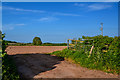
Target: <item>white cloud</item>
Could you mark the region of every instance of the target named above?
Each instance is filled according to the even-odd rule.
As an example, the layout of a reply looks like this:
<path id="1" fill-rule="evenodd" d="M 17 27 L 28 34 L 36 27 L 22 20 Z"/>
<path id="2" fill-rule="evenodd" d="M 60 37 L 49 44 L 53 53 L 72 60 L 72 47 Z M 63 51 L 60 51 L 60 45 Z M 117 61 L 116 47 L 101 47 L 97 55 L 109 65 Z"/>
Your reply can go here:
<path id="1" fill-rule="evenodd" d="M 40 18 L 39 21 L 48 21 L 50 19 L 46 17 L 43 18 Z"/>
<path id="2" fill-rule="evenodd" d="M 80 2 L 80 4 L 76 3 L 73 5 L 78 6 L 82 7 L 86 5 L 85 4 L 81 4 Z"/>
<path id="3" fill-rule="evenodd" d="M 4 6 L 3 5 L 3 9 L 13 10 L 18 11 L 31 12 L 35 12 L 44 13 L 45 11 L 40 10 L 36 10 L 24 9 L 16 8 Z"/>
<path id="4" fill-rule="evenodd" d="M 88 6 L 89 10 L 101 10 L 106 9 L 112 7 L 111 5 L 103 4 L 93 4 Z"/>
<path id="5" fill-rule="evenodd" d="M 63 13 L 57 12 L 52 13 L 55 15 L 67 16 L 80 16 L 82 15 L 75 14 Z"/>
<path id="6" fill-rule="evenodd" d="M 23 24 L 6 24 L 2 26 L 2 29 L 5 30 L 12 30 L 16 27 L 20 26 L 24 26 L 26 24 L 21 23 Z"/>
<path id="7" fill-rule="evenodd" d="M 86 4 L 81 4 L 75 3 L 74 5 L 79 7 L 82 8 L 87 9 L 89 11 L 101 10 L 111 8 L 113 6 L 108 4 L 103 3 L 99 3 L 95 4 L 94 3 L 92 4 L 88 4 L 84 3 Z"/>
<path id="8" fill-rule="evenodd" d="M 20 26 L 24 26 L 26 24 L 14 24 Z"/>
<path id="9" fill-rule="evenodd" d="M 12 10 L 19 11 L 28 12 L 32 12 L 41 13 L 45 13 L 55 15 L 68 16 L 81 16 L 77 14 L 66 13 L 58 12 L 51 12 L 39 10 L 32 10 L 28 9 L 30 10 L 26 9 L 14 8 L 13 7 L 3 6 L 3 9 Z"/>
<path id="10" fill-rule="evenodd" d="M 120 0 L 104 0 L 104 2 L 119 2 Z"/>
<path id="11" fill-rule="evenodd" d="M 43 17 L 37 20 L 40 21 L 48 21 L 46 22 L 51 21 L 55 21 L 60 19 L 53 17 Z"/>

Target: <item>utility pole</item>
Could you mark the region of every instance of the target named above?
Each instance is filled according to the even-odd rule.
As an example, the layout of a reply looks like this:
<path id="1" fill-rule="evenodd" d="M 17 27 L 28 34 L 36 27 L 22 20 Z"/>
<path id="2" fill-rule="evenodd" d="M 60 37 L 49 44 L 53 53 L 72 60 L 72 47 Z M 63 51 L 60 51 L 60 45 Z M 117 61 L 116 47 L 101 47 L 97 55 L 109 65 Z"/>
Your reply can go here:
<path id="1" fill-rule="evenodd" d="M 103 23 L 101 23 L 101 29 L 100 27 L 102 37 L 103 35 Z"/>

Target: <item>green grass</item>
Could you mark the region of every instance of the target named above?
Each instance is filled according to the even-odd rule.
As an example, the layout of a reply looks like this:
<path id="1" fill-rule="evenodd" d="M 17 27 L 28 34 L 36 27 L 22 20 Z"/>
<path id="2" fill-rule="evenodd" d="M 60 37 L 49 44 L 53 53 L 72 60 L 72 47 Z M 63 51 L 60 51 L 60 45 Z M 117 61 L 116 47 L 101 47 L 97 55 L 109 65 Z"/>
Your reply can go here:
<path id="1" fill-rule="evenodd" d="M 65 57 L 64 58 L 70 59 L 74 62 L 81 65 L 82 67 L 86 67 L 90 69 L 102 70 L 103 71 L 110 73 L 116 73 L 114 74 L 118 73 L 116 74 L 120 73 L 120 67 L 119 63 L 120 61 L 116 59 L 118 59 L 118 58 L 117 56 L 115 60 L 114 58 L 116 57 L 113 57 L 109 54 L 105 53 L 107 54 L 99 54 L 99 51 L 97 54 L 93 54 L 89 57 L 88 58 L 89 54 L 90 53 L 85 53 L 84 50 L 76 51 L 65 49 L 62 51 L 57 51 L 49 54 L 54 55 L 61 57 Z"/>

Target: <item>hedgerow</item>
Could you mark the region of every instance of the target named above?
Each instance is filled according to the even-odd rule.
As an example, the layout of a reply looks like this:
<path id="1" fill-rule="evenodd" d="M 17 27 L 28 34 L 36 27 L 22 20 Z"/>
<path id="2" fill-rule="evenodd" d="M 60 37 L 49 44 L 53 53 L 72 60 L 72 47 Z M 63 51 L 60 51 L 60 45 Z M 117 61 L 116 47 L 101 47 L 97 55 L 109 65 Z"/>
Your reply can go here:
<path id="1" fill-rule="evenodd" d="M 88 47 L 80 48 L 80 50 L 76 49 L 77 50 L 65 49 L 62 51 L 57 51 L 49 54 L 58 56 L 72 59 L 74 62 L 79 64 L 84 67 L 90 68 L 91 69 L 95 69 L 102 70 L 109 73 L 118 73 L 116 74 L 120 73 L 120 37 L 114 37 L 114 38 L 106 36 L 97 36 L 93 37 L 84 37 L 84 39 L 94 39 L 94 48 L 92 54 L 90 55 L 89 51 L 85 51 L 88 50 L 87 48 L 86 50 L 84 49 Z M 106 50 L 106 52 L 105 52 L 102 50 Z"/>
<path id="2" fill-rule="evenodd" d="M 18 74 L 16 66 L 14 61 L 13 58 L 8 55 L 6 54 L 8 53 L 5 53 L 6 44 L 4 40 L 2 40 L 2 54 L 1 53 L 0 55 L 2 55 L 2 76 L 2 80 L 19 80 L 20 78 L 19 74 Z M 4 37 L 5 37 L 5 36 L 4 35 Z"/>

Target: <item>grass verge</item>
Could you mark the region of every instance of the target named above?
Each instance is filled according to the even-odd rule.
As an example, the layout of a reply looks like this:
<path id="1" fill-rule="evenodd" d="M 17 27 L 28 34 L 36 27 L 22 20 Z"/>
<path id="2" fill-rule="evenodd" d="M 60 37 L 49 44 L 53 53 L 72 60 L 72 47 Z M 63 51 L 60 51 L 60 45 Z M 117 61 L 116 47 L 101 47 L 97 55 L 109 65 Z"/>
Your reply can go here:
<path id="1" fill-rule="evenodd" d="M 106 54 L 92 54 L 89 58 L 89 53 L 84 53 L 84 51 L 83 50 L 79 51 L 76 51 L 65 49 L 61 51 L 52 52 L 54 53 L 50 53 L 48 54 L 55 55 L 61 57 L 63 57 L 75 63 L 80 64 L 80 66 L 85 67 L 91 69 L 101 70 L 108 73 L 112 73 L 116 74 L 120 73 L 119 61 L 120 60 L 116 61 L 118 59 L 116 56 L 116 59 L 112 59 L 115 57 L 109 57 L 112 55 Z"/>

